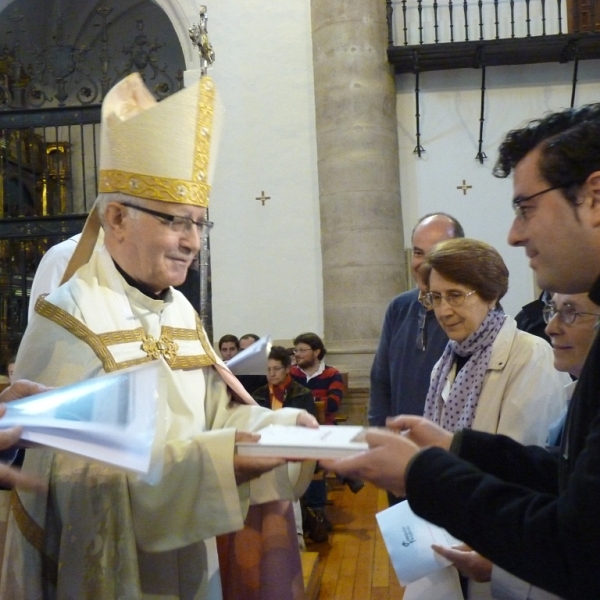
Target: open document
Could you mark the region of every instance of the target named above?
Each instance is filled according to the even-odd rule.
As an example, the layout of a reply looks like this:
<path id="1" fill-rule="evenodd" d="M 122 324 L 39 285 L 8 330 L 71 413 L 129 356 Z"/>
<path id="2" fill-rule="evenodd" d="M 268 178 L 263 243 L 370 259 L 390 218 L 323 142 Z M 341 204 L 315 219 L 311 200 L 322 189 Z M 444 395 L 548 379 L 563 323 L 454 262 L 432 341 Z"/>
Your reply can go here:
<path id="1" fill-rule="evenodd" d="M 392 563 L 401 585 L 405 586 L 447 566 L 451 563 L 433 551 L 430 545 L 435 544 L 445 546 L 450 546 L 462 543 L 452 536 L 445 530 L 415 515 L 406 500 L 377 514 L 376 518 Z M 448 593 L 445 597 L 449 599 L 454 597 Z"/>
<path id="2" fill-rule="evenodd" d="M 314 459 L 337 458 L 353 455 L 368 449 L 368 445 L 364 438 L 364 428 L 360 426 L 320 426 L 316 428 L 310 428 L 298 426 L 271 425 L 259 431 L 261 437 L 259 441 L 255 443 L 240 442 L 236 444 L 237 452 L 241 455 L 305 459 Z"/>
<path id="3" fill-rule="evenodd" d="M 268 335 L 261 338 L 236 355 L 225 363 L 235 375 L 265 375 L 267 371 L 267 358 L 271 348 L 271 336 Z"/>
<path id="4" fill-rule="evenodd" d="M 6 415 L 0 419 L 0 428 L 8 428 L 16 425 L 24 427 L 21 439 L 29 445 L 38 445 L 67 452 L 146 475 L 158 466 L 154 463 L 163 459 L 159 452 L 152 450 L 164 448 L 164 408 L 159 398 L 164 398 L 165 381 L 162 361 L 154 361 L 144 365 L 87 380 L 16 401 L 8 403 Z"/>

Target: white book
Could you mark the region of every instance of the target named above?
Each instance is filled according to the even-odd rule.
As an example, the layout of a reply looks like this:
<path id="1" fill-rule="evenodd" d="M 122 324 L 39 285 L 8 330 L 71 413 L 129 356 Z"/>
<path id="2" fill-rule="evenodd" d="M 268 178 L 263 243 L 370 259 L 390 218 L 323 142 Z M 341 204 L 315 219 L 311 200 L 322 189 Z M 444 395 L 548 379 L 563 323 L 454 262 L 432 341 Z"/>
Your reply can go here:
<path id="1" fill-rule="evenodd" d="M 277 457 L 295 459 L 316 459 L 337 458 L 354 455 L 368 449 L 368 445 L 364 439 L 365 428 L 358 426 L 319 426 L 319 428 L 311 428 L 295 426 L 271 425 L 259 431 L 261 438 L 257 443 L 243 442 L 236 444 L 238 454 L 250 456 Z"/>

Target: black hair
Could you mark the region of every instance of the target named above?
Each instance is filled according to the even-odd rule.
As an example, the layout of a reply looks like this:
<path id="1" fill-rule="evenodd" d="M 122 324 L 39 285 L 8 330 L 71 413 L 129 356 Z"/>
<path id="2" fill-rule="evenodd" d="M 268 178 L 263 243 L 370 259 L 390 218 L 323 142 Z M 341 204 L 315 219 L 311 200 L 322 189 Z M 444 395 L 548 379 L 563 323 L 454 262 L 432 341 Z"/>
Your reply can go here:
<path id="1" fill-rule="evenodd" d="M 323 360 L 325 355 L 327 351 L 321 338 L 316 334 L 311 332 L 307 332 L 299 335 L 293 340 L 294 346 L 296 346 L 301 343 L 308 345 L 313 351 L 320 350 L 319 360 Z"/>
<path id="2" fill-rule="evenodd" d="M 276 360 L 280 362 L 283 367 L 287 368 L 291 366 L 291 358 L 289 353 L 287 349 L 281 346 L 272 346 L 267 359 Z"/>
<path id="3" fill-rule="evenodd" d="M 220 350 L 223 343 L 229 342 L 233 342 L 238 350 L 239 350 L 239 341 L 237 337 L 235 335 L 231 334 L 226 334 L 219 339 L 218 346 L 219 350 Z"/>
<path id="4" fill-rule="evenodd" d="M 600 170 L 600 102 L 573 109 L 568 109 L 550 114 L 544 118 L 531 121 L 521 128 L 508 132 L 499 149 L 499 156 L 493 170 L 495 176 L 501 178 L 508 177 L 520 161 L 535 148 L 540 148 L 540 160 L 538 166 L 541 174 L 550 186 L 562 188 L 564 195 L 569 202 L 576 204 L 580 188 L 592 172 Z"/>

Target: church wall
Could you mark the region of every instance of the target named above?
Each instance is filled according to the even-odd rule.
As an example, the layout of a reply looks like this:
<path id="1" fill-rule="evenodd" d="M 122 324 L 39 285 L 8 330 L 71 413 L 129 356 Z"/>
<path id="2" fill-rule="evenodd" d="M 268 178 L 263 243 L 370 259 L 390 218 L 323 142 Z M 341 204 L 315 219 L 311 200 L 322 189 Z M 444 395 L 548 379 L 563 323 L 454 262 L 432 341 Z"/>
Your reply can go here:
<path id="1" fill-rule="evenodd" d="M 473 69 L 422 73 L 420 80 L 421 144 L 426 151 L 422 159 L 412 152 L 416 145 L 414 75 L 397 75 L 397 112 L 399 124 L 399 155 L 401 190 L 405 235 L 408 245 L 412 227 L 420 215 L 439 210 L 448 212 L 460 220 L 468 236 L 484 240 L 497 248 L 502 255 L 510 271 L 509 291 L 503 304 L 508 313 L 514 315 L 522 305 L 532 300 L 535 293 L 533 277 L 523 249 L 510 247 L 505 240 L 514 214 L 511 207 L 512 179 L 503 180 L 493 177 L 491 173 L 499 145 L 505 133 L 529 120 L 570 105 L 573 63 L 533 65 L 514 67 L 488 67 L 486 75 L 484 142 L 483 149 L 488 158 L 482 166 L 475 158 L 478 151 L 481 71 Z M 575 101 L 576 106 L 600 100 L 599 61 L 582 61 L 579 66 L 578 83 Z M 465 194 L 457 188 L 464 179 L 472 188 Z"/>
<path id="2" fill-rule="evenodd" d="M 288 339 L 303 331 L 310 330 L 323 334 L 322 273 L 316 151 L 314 93 L 309 0 L 248 0 L 242 3 L 230 0 L 208 4 L 208 29 L 217 59 L 210 73 L 217 84 L 225 110 L 219 157 L 211 198 L 210 218 L 216 223 L 211 236 L 212 260 L 213 322 L 215 340 L 225 333 L 240 335 L 251 332 L 261 335 L 271 333 L 275 339 Z M 271 199 L 262 204 L 255 199 L 263 190 Z"/>

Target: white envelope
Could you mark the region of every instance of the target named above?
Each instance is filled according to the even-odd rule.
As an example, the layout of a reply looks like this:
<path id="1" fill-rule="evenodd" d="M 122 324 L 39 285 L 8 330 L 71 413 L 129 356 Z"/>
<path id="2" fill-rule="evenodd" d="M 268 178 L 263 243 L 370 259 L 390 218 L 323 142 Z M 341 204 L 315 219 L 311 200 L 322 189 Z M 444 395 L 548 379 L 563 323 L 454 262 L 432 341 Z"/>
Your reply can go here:
<path id="1" fill-rule="evenodd" d="M 436 544 L 446 546 L 451 546 L 462 543 L 443 529 L 430 523 L 414 514 L 406 500 L 377 514 L 376 518 L 392 563 L 401 585 L 405 586 L 447 566 L 451 563 L 432 550 L 431 545 Z"/>

